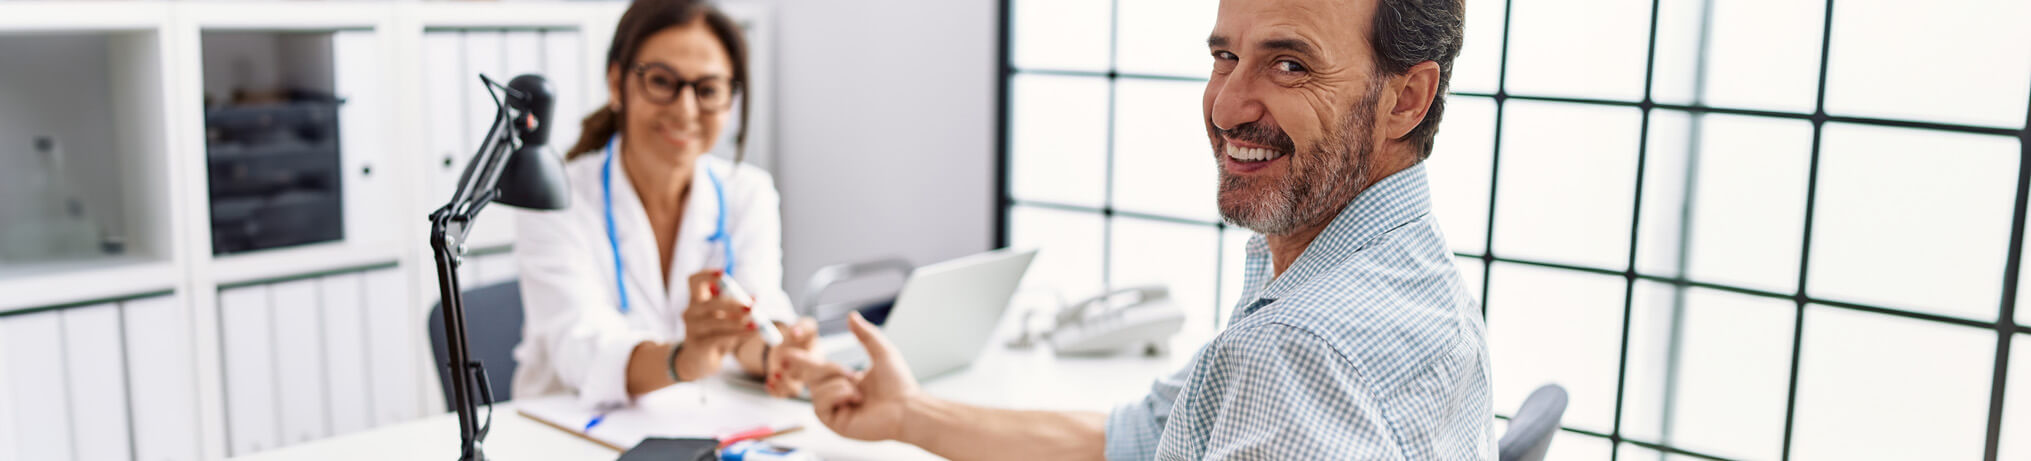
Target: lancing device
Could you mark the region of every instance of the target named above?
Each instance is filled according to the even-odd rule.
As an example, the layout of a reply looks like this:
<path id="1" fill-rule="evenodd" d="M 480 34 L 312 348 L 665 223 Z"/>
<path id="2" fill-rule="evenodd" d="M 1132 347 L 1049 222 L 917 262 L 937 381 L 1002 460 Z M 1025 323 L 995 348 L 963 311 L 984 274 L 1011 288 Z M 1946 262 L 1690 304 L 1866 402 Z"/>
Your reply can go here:
<path id="1" fill-rule="evenodd" d="M 783 341 L 783 337 L 772 321 L 766 317 L 762 311 L 750 309 L 751 318 L 765 343 L 771 346 L 780 346 Z M 750 303 L 754 298 L 739 286 L 731 276 L 722 271 L 716 282 L 719 292 L 728 297 Z"/>

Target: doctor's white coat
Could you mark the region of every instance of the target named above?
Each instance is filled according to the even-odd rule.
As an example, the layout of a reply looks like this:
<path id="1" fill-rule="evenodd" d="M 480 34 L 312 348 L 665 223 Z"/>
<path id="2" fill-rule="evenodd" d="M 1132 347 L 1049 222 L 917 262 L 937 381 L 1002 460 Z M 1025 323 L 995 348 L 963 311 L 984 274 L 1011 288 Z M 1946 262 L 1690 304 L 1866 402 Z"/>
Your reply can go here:
<path id="1" fill-rule="evenodd" d="M 708 155 L 700 157 L 677 237 L 667 283 L 659 266 L 658 247 L 641 203 L 618 158 L 612 163 L 612 211 L 623 267 L 622 274 L 615 274 L 615 256 L 607 236 L 601 177 L 605 153 L 583 155 L 565 165 L 571 200 L 569 208 L 557 211 L 518 210 L 516 249 L 525 314 L 524 339 L 513 353 L 519 364 L 513 379 L 513 399 L 574 391 L 586 405 L 610 406 L 628 403 L 625 370 L 634 347 L 644 341 L 675 341 L 684 337 L 682 314 L 689 304 L 688 275 L 701 270 L 725 266 L 719 244 L 706 241 L 715 229 L 719 204 L 706 171 L 718 174 L 724 185 L 727 225 L 734 252 L 736 281 L 758 298 L 755 312 L 786 323 L 795 318 L 787 295 L 783 292 L 779 196 L 767 171 Z M 621 312 L 615 276 L 624 278 L 630 310 Z"/>

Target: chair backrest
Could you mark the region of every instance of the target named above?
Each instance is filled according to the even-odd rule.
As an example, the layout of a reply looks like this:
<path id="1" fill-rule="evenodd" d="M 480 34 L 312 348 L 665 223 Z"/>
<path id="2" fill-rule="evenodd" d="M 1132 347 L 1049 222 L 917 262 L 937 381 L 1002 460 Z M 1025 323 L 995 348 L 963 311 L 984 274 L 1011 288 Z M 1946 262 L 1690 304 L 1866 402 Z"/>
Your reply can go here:
<path id="1" fill-rule="evenodd" d="M 509 281 L 464 291 L 464 302 L 467 327 L 468 349 L 473 359 L 481 362 L 488 378 L 487 385 L 496 403 L 510 399 L 511 383 L 517 366 L 512 351 L 522 341 L 524 316 L 518 281 Z M 432 307 L 428 320 L 427 330 L 431 341 L 441 388 L 448 411 L 453 403 L 451 377 L 448 373 L 448 346 L 444 330 L 442 303 Z"/>
<path id="2" fill-rule="evenodd" d="M 1562 387 L 1555 384 L 1547 384 L 1534 391 L 1523 403 L 1509 421 L 1508 429 L 1499 441 L 1499 460 L 1504 461 L 1540 461 L 1544 459 L 1568 403 L 1568 394 Z"/>
<path id="3" fill-rule="evenodd" d="M 882 325 L 889 309 L 893 306 L 900 284 L 875 299 L 861 302 L 820 303 L 829 290 L 848 282 L 871 279 L 885 275 L 897 276 L 898 280 L 906 282 L 915 267 L 906 260 L 898 257 L 893 257 L 852 263 L 835 264 L 815 270 L 799 297 L 795 306 L 800 314 L 814 317 L 819 321 L 821 334 L 829 334 L 847 331 L 846 314 L 851 311 L 859 311 L 869 321 L 877 325 Z"/>

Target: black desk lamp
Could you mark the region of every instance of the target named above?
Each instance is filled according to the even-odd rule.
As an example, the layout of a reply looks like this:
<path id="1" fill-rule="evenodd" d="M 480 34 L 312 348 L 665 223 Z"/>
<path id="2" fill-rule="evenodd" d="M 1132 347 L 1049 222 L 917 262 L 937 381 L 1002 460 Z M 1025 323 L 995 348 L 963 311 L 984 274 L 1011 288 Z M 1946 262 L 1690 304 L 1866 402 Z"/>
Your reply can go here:
<path id="1" fill-rule="evenodd" d="M 482 75 L 480 79 L 497 102 L 497 115 L 479 149 L 461 175 L 458 188 L 449 202 L 431 214 L 431 244 L 435 259 L 449 361 L 443 364 L 452 379 L 452 403 L 460 423 L 461 461 L 484 461 L 482 444 L 490 425 L 492 397 L 482 363 L 470 359 L 460 284 L 457 275 L 473 220 L 489 202 L 540 210 L 563 209 L 569 204 L 562 163 L 545 148 L 551 121 L 554 90 L 543 77 L 525 73 L 503 86 Z M 477 398 L 483 399 L 489 408 L 485 424 L 479 419 Z"/>

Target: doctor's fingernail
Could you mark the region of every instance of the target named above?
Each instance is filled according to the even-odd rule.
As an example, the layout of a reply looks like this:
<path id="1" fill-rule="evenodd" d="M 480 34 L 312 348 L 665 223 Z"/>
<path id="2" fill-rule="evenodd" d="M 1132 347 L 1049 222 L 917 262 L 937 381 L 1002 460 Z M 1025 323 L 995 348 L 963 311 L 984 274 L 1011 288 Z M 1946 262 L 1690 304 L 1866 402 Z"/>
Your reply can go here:
<path id="1" fill-rule="evenodd" d="M 746 328 L 751 331 L 756 329 L 756 325 L 752 322 L 751 321 L 747 323 Z"/>
<path id="2" fill-rule="evenodd" d="M 750 312 L 752 307 L 742 306 L 743 312 Z"/>

